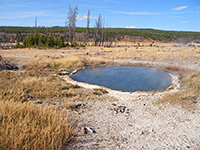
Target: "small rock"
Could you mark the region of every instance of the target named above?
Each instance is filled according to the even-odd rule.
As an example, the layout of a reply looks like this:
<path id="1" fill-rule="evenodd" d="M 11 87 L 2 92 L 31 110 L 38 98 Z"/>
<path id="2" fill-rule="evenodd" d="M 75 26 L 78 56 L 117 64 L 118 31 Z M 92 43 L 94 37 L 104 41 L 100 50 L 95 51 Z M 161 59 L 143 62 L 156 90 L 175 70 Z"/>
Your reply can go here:
<path id="1" fill-rule="evenodd" d="M 44 102 L 39 100 L 35 102 L 37 103 L 35 104 L 42 104 Z"/>
<path id="2" fill-rule="evenodd" d="M 128 110 L 126 106 L 121 106 L 123 105 L 119 106 L 116 108 L 111 109 L 113 108 L 109 109 L 112 110 L 116 113 L 116 114 L 120 112 L 123 113 L 127 113 L 128 115 L 129 111 L 129 108 Z M 112 105 L 114 106 L 118 106 L 117 105 L 113 103 Z"/>
<path id="3" fill-rule="evenodd" d="M 154 133 L 156 133 L 153 128 L 152 131 Z"/>
<path id="4" fill-rule="evenodd" d="M 113 106 L 116 106 L 116 104 L 112 103 Z"/>
<path id="5" fill-rule="evenodd" d="M 74 107 L 74 105 L 70 107 L 72 110 L 76 110 L 80 108 L 81 106 L 85 106 L 85 104 L 76 104 Z"/>
<path id="6" fill-rule="evenodd" d="M 71 74 L 70 73 L 65 71 L 63 72 L 58 73 L 58 75 L 62 76 L 67 75 Z"/>
<path id="7" fill-rule="evenodd" d="M 91 128 L 86 126 L 87 127 L 82 127 L 82 129 L 84 132 L 84 134 L 88 134 L 88 132 L 92 133 L 96 133 L 96 131 L 95 130 Z"/>
<path id="8" fill-rule="evenodd" d="M 82 104 L 79 104 L 75 105 L 76 110 L 77 109 L 80 108 Z"/>
<path id="9" fill-rule="evenodd" d="M 190 146 L 186 146 L 186 147 L 190 149 Z"/>

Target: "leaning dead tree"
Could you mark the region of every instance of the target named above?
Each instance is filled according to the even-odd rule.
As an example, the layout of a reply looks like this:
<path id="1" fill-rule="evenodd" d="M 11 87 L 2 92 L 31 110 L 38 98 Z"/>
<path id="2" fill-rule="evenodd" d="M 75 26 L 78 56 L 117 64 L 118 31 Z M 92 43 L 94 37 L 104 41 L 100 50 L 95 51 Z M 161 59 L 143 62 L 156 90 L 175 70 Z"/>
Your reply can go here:
<path id="1" fill-rule="evenodd" d="M 72 8 L 71 7 L 69 4 L 68 20 L 69 35 L 69 40 L 72 45 L 73 39 L 74 41 L 75 32 L 76 22 L 77 20 L 76 19 L 78 14 L 78 10 L 77 5 L 74 9 Z"/>
<path id="2" fill-rule="evenodd" d="M 98 19 L 96 22 L 95 30 L 94 37 L 94 41 L 96 47 L 99 41 L 100 43 L 101 38 L 101 34 L 102 22 L 102 18 L 100 13 Z"/>

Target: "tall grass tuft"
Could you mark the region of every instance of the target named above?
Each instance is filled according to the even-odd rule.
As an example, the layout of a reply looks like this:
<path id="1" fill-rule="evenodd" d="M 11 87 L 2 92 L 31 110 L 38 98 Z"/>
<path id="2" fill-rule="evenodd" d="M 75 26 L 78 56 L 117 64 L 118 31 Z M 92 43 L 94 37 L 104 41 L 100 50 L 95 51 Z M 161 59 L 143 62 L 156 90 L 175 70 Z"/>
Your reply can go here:
<path id="1" fill-rule="evenodd" d="M 37 149 L 41 149 L 58 150 L 63 148 L 67 144 L 75 140 L 75 129 L 72 128 L 63 112 L 54 110 L 54 109 L 47 107 L 40 107 L 33 104 L 27 103 L 10 102 L 6 102 L 0 101 L 0 149 L 4 150 L 8 149 L 9 150 L 26 150 L 31 149 L 33 150 Z"/>

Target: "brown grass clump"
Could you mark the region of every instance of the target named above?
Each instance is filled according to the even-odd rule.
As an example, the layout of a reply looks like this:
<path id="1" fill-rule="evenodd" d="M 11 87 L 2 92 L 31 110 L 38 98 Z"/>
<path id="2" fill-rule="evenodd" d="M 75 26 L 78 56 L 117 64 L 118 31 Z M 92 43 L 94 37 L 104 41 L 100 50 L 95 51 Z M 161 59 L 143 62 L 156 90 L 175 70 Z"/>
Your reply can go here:
<path id="1" fill-rule="evenodd" d="M 62 112 L 59 112 L 47 107 L 43 108 L 32 104 L 26 103 L 6 102 L 0 101 L 0 149 L 5 150 L 5 149 L 16 150 L 22 150 L 33 149 L 31 150 L 40 149 L 44 149 L 55 150 L 62 149 L 64 145 L 75 140 L 75 131 L 72 127 L 68 122 L 68 121 Z"/>
<path id="2" fill-rule="evenodd" d="M 179 71 L 180 69 L 180 67 L 178 66 L 173 65 L 169 65 L 164 68 L 170 71 Z"/>
<path id="3" fill-rule="evenodd" d="M 101 88 L 97 89 L 99 88 L 95 89 L 94 90 L 93 94 L 97 95 L 101 95 L 106 94 L 109 92 L 104 89 L 99 89 Z"/>
<path id="4" fill-rule="evenodd" d="M 8 101 L 22 101 L 22 102 L 30 100 L 34 100 L 41 99 L 39 100 L 57 101 L 61 101 L 68 100 L 68 98 L 74 96 L 74 92 L 73 94 L 70 89 L 72 89 L 77 86 L 74 86 L 68 83 L 53 75 L 45 73 L 31 72 L 0 72 L 0 100 Z"/>
<path id="5" fill-rule="evenodd" d="M 159 100 L 158 103 L 165 103 L 178 104 L 182 106 L 184 108 L 191 109 L 189 108 L 194 108 L 197 99 L 200 95 L 200 73 L 190 73 L 182 75 L 181 80 L 182 84 L 182 88 L 179 92 L 165 96 L 164 98 Z"/>

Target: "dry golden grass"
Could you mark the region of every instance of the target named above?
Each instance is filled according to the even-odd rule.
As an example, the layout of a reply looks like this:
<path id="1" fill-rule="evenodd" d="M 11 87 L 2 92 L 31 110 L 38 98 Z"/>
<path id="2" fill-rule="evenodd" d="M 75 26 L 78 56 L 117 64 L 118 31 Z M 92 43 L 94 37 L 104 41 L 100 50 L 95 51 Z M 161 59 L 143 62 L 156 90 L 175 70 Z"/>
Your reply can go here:
<path id="1" fill-rule="evenodd" d="M 107 48 L 103 55 L 104 58 L 120 59 L 129 58 L 140 58 L 141 60 L 156 61 L 177 62 L 179 63 L 184 62 L 182 63 L 189 62 L 194 62 L 199 60 L 200 58 L 200 53 L 197 53 L 200 49 L 198 48 L 195 50 L 191 48 L 185 47 L 169 47 L 163 46 L 161 47 L 142 47 L 136 48 L 138 47 L 123 48 L 125 47 L 119 48 Z"/>
<path id="2" fill-rule="evenodd" d="M 23 103 L 27 101 L 32 101 L 39 100 L 42 102 L 48 101 L 49 104 L 62 101 L 64 103 L 69 107 L 74 104 L 69 99 L 77 94 L 76 93 L 72 93 L 71 90 L 78 87 L 67 83 L 59 78 L 53 75 L 46 73 L 32 72 L 12 72 L 2 71 L 0 74 L 0 136 L 0 149 L 43 149 L 61 149 L 63 145 L 74 141 L 74 136 L 75 130 L 71 128 L 74 127 L 72 123 L 68 123 L 66 113 L 65 116 L 60 112 L 46 106 L 42 108 L 33 104 Z"/>
<path id="3" fill-rule="evenodd" d="M 108 60 L 102 58 L 98 58 L 82 56 L 68 56 L 58 59 L 30 59 L 28 62 L 28 64 L 23 66 L 24 69 L 31 70 L 35 70 L 52 69 L 56 70 L 63 69 L 67 69 L 71 71 L 75 69 L 82 68 L 89 66 L 94 66 L 107 64 L 111 64 L 111 62 L 107 61 Z"/>
<path id="4" fill-rule="evenodd" d="M 195 49 L 191 47 L 185 47 L 176 43 L 163 43 L 155 42 L 153 47 L 149 46 L 151 42 L 145 41 L 147 42 L 140 42 L 140 46 L 138 48 L 138 43 L 129 43 L 126 45 L 132 45 L 132 47 L 112 47 L 108 48 L 100 47 L 89 47 L 77 49 L 61 49 L 57 50 L 49 49 L 44 50 L 32 49 L 19 49 L 5 50 L 0 52 L 4 59 L 5 58 L 12 59 L 24 64 L 28 64 L 30 69 L 36 68 L 37 69 L 49 68 L 58 69 L 64 69 L 71 68 L 82 67 L 86 65 L 100 65 L 106 63 L 114 59 L 133 58 L 138 58 L 142 60 L 154 61 L 163 62 L 161 61 L 168 62 L 187 63 L 185 62 L 193 63 L 200 60 L 200 46 Z"/>
<path id="5" fill-rule="evenodd" d="M 69 84 L 57 77 L 53 75 L 47 73 L 29 72 L 0 72 L 0 100 L 7 101 L 7 100 L 12 101 L 22 101 L 22 102 L 31 100 L 35 100 L 39 99 L 41 100 L 56 101 L 64 101 L 66 102 L 70 99 L 68 98 L 74 96 L 74 93 L 71 93 L 70 89 L 77 88 L 76 86 Z"/>
<path id="6" fill-rule="evenodd" d="M 68 143 L 76 140 L 75 135 L 76 130 L 69 124 L 65 114 L 59 111 L 54 110 L 51 108 L 45 107 L 43 108 L 32 104 L 26 103 L 6 102 L 0 101 L 0 149 L 5 150 L 24 150 L 33 149 L 31 150 L 42 149 L 55 150 L 62 149 Z"/>
<path id="7" fill-rule="evenodd" d="M 176 104 L 180 105 L 184 108 L 190 109 L 195 107 L 195 104 L 197 99 L 200 95 L 200 73 L 184 73 L 186 74 L 182 74 L 181 81 L 182 87 L 180 91 L 176 93 L 168 95 L 167 95 L 163 98 L 158 100 L 158 103 L 165 103 Z"/>

